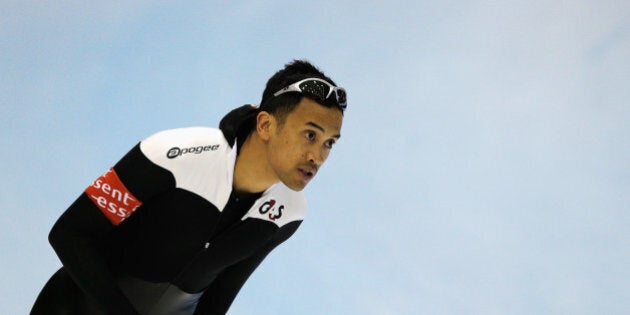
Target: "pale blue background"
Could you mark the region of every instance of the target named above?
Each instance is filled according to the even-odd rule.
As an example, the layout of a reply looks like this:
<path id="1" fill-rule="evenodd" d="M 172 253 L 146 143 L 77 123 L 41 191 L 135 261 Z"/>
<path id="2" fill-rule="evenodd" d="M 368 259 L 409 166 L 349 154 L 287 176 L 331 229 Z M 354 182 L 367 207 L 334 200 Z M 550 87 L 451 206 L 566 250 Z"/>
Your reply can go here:
<path id="1" fill-rule="evenodd" d="M 0 314 L 26 314 L 40 289 L 59 264 L 45 237 L 56 219 L 84 188 L 141 139 L 161 129 L 195 125 L 216 126 L 224 113 L 241 104 L 258 102 L 267 78 L 293 58 L 308 58 L 349 91 L 349 105 L 340 141 L 322 171 L 307 189 L 311 209 L 307 219 L 295 236 L 271 254 L 247 283 L 230 311 L 236 314 L 630 314 L 630 1 L 199 1 L 4 1 L 0 2 L 0 280 Z"/>

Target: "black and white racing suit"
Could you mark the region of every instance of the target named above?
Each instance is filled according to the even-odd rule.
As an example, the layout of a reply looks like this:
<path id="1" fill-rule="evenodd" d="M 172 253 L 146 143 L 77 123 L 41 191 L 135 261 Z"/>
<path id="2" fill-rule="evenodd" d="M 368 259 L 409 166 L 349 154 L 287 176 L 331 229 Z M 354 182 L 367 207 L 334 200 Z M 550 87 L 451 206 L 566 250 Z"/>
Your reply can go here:
<path id="1" fill-rule="evenodd" d="M 221 129 L 194 127 L 160 132 L 140 142 L 107 172 L 92 183 L 58 220 L 51 231 L 49 238 L 63 265 L 42 290 L 30 314 L 133 314 L 154 315 L 225 314 L 243 284 L 268 253 L 294 233 L 305 216 L 306 204 L 303 192 L 294 192 L 280 182 L 257 194 L 240 194 L 232 190 L 233 171 L 237 152 L 234 136 L 225 136 Z"/>

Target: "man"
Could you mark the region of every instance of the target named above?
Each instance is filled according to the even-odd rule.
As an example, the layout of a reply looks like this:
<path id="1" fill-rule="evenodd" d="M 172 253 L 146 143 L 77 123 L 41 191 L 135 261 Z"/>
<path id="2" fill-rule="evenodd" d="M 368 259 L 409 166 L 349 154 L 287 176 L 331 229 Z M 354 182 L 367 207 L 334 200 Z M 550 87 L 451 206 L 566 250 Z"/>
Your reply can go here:
<path id="1" fill-rule="evenodd" d="M 264 91 L 260 107 L 245 105 L 230 112 L 221 120 L 219 129 L 197 127 L 162 131 L 142 141 L 108 171 L 92 183 L 58 220 L 48 238 L 64 266 L 46 283 L 30 314 L 144 314 L 157 315 L 224 314 L 246 280 L 268 253 L 294 233 L 304 218 L 306 205 L 302 190 L 316 174 L 339 137 L 346 100 L 346 92 L 308 62 L 295 60 L 270 78 Z"/>

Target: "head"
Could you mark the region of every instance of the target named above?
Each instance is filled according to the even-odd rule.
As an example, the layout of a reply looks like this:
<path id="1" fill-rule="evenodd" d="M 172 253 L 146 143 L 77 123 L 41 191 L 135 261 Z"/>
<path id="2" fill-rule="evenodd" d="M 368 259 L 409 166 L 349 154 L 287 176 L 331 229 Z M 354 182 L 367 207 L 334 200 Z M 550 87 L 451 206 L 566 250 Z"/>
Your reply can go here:
<path id="1" fill-rule="evenodd" d="M 325 100 L 321 100 L 308 90 L 304 93 L 297 92 L 291 85 L 304 79 L 313 78 L 326 82 L 318 82 L 316 88 L 320 87 L 327 90 L 331 84 L 334 87 L 335 83 L 321 71 L 307 61 L 299 60 L 294 60 L 293 62 L 286 64 L 284 68 L 274 74 L 268 81 L 259 106 L 255 106 L 245 105 L 233 110 L 221 119 L 220 126 L 231 146 L 236 138 L 239 147 L 244 143 L 245 139 L 255 131 L 256 119 L 256 115 L 261 112 L 266 112 L 273 115 L 281 124 L 286 117 L 298 104 L 304 98 L 310 98 L 322 106 L 339 110 L 343 116 L 344 106 L 339 106 L 335 96 L 342 95 L 345 103 L 345 91 L 336 90 Z"/>
<path id="2" fill-rule="evenodd" d="M 246 105 L 233 110 L 221 120 L 220 127 L 229 143 L 233 145 L 235 140 L 239 147 L 236 170 L 244 170 L 243 165 L 248 165 L 244 181 L 251 180 L 256 184 L 246 184 L 239 179 L 241 187 L 248 186 L 250 190 L 263 189 L 276 182 L 281 181 L 292 190 L 302 190 L 315 175 L 327 158 L 334 144 L 340 137 L 340 132 L 345 106 L 345 91 L 341 88 L 336 87 L 333 81 L 308 62 L 296 60 L 288 64 L 284 68 L 273 75 L 268 81 L 259 107 Z"/>
<path id="3" fill-rule="evenodd" d="M 305 61 L 296 60 L 288 64 L 269 79 L 265 88 L 253 131 L 265 146 L 265 152 L 268 164 L 279 180 L 293 190 L 302 190 L 315 175 L 326 160 L 333 146 L 339 138 L 345 105 L 345 91 L 337 89 L 334 82 L 311 64 Z M 292 85 L 305 79 L 310 79 L 305 86 Z M 343 93 L 342 106 L 338 102 L 337 93 Z M 328 93 L 330 97 L 323 99 L 321 91 Z"/>

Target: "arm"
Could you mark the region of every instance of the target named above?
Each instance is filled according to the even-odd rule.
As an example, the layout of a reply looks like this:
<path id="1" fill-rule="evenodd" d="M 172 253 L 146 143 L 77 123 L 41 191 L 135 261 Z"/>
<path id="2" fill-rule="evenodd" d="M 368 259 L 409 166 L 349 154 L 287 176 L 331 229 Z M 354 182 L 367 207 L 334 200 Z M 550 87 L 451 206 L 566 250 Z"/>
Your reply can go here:
<path id="1" fill-rule="evenodd" d="M 226 314 L 233 301 L 243 285 L 252 273 L 272 250 L 291 236 L 297 229 L 301 222 L 297 221 L 283 227 L 266 245 L 253 255 L 234 264 L 222 271 L 206 290 L 201 298 L 194 314 L 197 315 L 205 315 Z"/>
<path id="2" fill-rule="evenodd" d="M 157 166 L 147 159 L 137 145 L 107 173 L 92 184 L 64 213 L 54 225 L 49 236 L 50 242 L 67 271 L 84 293 L 111 314 L 138 314 L 117 285 L 106 258 L 104 244 L 109 234 L 114 233 L 118 224 L 125 224 L 122 220 L 131 214 L 136 206 L 174 185 L 174 181 L 169 172 Z M 114 176 L 118 183 L 112 182 Z"/>

